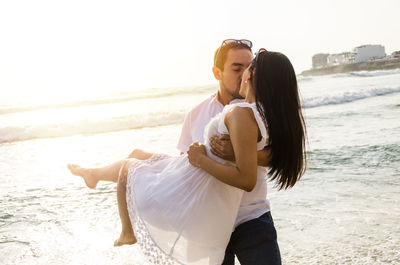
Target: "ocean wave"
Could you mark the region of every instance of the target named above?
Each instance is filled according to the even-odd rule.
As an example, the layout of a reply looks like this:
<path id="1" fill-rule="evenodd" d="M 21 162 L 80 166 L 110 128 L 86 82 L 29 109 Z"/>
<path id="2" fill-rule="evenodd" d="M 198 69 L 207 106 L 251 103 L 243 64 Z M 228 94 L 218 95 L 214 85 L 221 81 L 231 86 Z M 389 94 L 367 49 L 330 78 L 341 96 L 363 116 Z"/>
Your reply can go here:
<path id="1" fill-rule="evenodd" d="M 197 94 L 214 92 L 216 89 L 216 85 L 208 85 L 206 86 L 180 87 L 170 88 L 156 88 L 132 92 L 120 93 L 120 94 L 102 97 L 91 99 L 80 100 L 58 104 L 49 104 L 33 105 L 35 104 L 27 105 L 27 104 L 19 106 L 0 106 L 0 114 L 6 114 L 20 112 L 49 109 L 65 108 L 85 106 L 118 103 L 146 99 L 166 97 L 180 95 L 191 94 L 195 92 Z"/>
<path id="2" fill-rule="evenodd" d="M 400 74 L 400 69 L 394 69 L 390 70 L 385 70 L 367 71 L 363 71 L 353 72 L 349 73 L 350 76 L 365 77 L 386 76 L 384 75 L 387 75 Z"/>
<path id="3" fill-rule="evenodd" d="M 101 119 L 82 119 L 72 122 L 58 123 L 50 121 L 44 124 L 33 125 L 7 126 L 0 128 L 0 143 L 19 141 L 42 138 L 59 137 L 64 137 L 82 134 L 94 134 L 144 128 L 176 124 L 182 123 L 186 112 L 190 109 L 190 105 L 181 109 L 177 109 L 172 111 L 167 109 L 145 113 L 130 113 L 120 116 L 113 116 Z M 336 95 L 323 95 L 316 97 L 307 97 L 303 98 L 302 103 L 303 107 L 308 108 L 320 107 L 320 106 L 349 103 L 355 101 L 367 98 L 385 95 L 400 92 L 400 87 L 389 88 L 377 88 L 365 89 L 361 91 L 344 92 Z"/>
<path id="4" fill-rule="evenodd" d="M 162 112 L 142 114 L 135 114 L 119 117 L 113 117 L 108 119 L 92 120 L 83 120 L 72 123 L 56 124 L 33 125 L 21 127 L 6 127 L 0 128 L 0 143 L 4 143 L 34 139 L 43 138 L 60 137 L 64 137 L 82 134 L 92 134 L 121 131 L 132 129 L 138 129 L 148 127 L 152 127 L 175 124 L 179 124 L 183 122 L 184 116 L 187 110 L 180 110 L 173 112 Z"/>
<path id="5" fill-rule="evenodd" d="M 298 77 L 297 75 L 297 79 L 298 83 L 304 82 L 308 82 L 313 80 L 313 77 L 309 76 L 303 76 L 299 75 Z"/>
<path id="6" fill-rule="evenodd" d="M 340 73 L 328 75 L 320 76 L 323 77 L 341 78 L 348 77 L 350 78 L 355 77 L 373 77 L 391 75 L 400 74 L 400 69 L 391 69 L 389 70 L 385 70 L 365 71 L 359 71 L 344 73 Z"/>
<path id="7" fill-rule="evenodd" d="M 303 107 L 308 108 L 318 107 L 326 105 L 330 105 L 347 103 L 363 99 L 372 97 L 385 95 L 400 92 L 400 86 L 395 88 L 375 88 L 362 91 L 345 92 L 345 93 L 338 95 L 328 95 L 320 97 L 313 97 L 304 99 L 303 104 L 302 102 Z"/>

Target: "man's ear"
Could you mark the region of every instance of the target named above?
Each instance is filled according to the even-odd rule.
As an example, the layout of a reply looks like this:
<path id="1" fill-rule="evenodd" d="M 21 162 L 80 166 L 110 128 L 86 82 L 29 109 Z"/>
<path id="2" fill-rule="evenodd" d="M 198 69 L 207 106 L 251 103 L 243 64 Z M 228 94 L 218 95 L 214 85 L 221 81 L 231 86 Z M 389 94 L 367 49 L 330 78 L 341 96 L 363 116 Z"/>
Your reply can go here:
<path id="1" fill-rule="evenodd" d="M 222 78 L 221 74 L 223 73 L 221 71 L 218 67 L 214 66 L 213 66 L 212 70 L 215 78 L 218 80 L 221 80 Z"/>

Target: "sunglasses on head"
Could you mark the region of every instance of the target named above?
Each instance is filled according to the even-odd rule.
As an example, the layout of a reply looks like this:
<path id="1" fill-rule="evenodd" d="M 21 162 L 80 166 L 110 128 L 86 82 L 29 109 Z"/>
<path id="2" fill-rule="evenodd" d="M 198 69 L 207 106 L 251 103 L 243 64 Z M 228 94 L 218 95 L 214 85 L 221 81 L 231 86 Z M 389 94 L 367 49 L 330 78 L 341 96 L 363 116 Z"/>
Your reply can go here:
<path id="1" fill-rule="evenodd" d="M 218 52 L 215 57 L 214 62 L 214 66 L 218 65 L 217 64 L 217 60 L 220 52 L 223 46 L 227 45 L 231 45 L 234 47 L 235 45 L 239 47 L 242 46 L 244 46 L 250 49 L 250 51 L 253 45 L 251 41 L 246 39 L 227 39 L 223 41 L 218 50 Z"/>
<path id="2" fill-rule="evenodd" d="M 228 44 L 233 44 L 244 45 L 250 48 L 251 49 L 253 45 L 251 41 L 246 39 L 227 39 L 222 42 L 221 47 Z"/>

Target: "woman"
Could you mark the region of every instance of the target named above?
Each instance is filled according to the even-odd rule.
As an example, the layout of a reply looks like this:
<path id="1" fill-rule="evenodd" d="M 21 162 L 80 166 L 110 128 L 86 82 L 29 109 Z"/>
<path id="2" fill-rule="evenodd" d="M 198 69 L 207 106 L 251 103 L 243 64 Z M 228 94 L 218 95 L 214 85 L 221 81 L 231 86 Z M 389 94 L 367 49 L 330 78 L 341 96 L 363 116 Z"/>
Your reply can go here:
<path id="1" fill-rule="evenodd" d="M 257 151 L 269 145 L 271 156 L 269 174 L 281 189 L 292 187 L 305 171 L 305 128 L 299 100 L 296 77 L 292 65 L 285 55 L 274 52 L 268 52 L 263 49 L 257 55 L 250 66 L 243 74 L 240 93 L 245 98 L 245 102 L 226 106 L 222 112 L 210 121 L 205 130 L 207 136 L 229 134 L 235 154 L 235 163 L 223 160 L 209 152 L 209 144 L 207 139 L 205 145 L 194 143 L 186 155 L 170 158 L 138 151 L 134 159 L 121 161 L 107 167 L 98 169 L 84 169 L 74 165 L 68 166 L 74 174 L 83 176 L 89 187 L 94 187 L 98 180 L 118 180 L 117 192 L 122 228 L 121 235 L 114 245 L 133 244 L 138 240 L 149 256 L 154 256 L 152 261 L 164 264 L 177 262 L 187 264 L 222 264 L 227 244 L 234 227 L 239 205 L 244 192 L 266 192 L 263 168 L 257 166 Z M 136 238 L 133 231 L 132 224 L 135 226 Z"/>

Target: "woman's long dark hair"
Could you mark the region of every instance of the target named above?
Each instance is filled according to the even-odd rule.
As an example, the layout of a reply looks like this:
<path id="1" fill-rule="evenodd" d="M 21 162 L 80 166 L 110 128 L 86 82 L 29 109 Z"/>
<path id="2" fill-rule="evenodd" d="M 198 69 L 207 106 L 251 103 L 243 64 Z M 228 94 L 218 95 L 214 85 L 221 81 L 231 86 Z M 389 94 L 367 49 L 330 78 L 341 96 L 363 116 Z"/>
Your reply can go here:
<path id="1" fill-rule="evenodd" d="M 304 119 L 302 113 L 298 90 L 296 75 L 292 65 L 288 58 L 281 53 L 264 51 L 266 52 L 259 53 L 253 61 L 250 69 L 253 74 L 251 80 L 255 95 L 256 106 L 262 117 L 266 123 L 269 136 L 267 143 L 270 150 L 270 165 L 269 174 L 272 180 L 276 180 L 277 185 L 279 189 L 286 189 L 295 185 L 295 184 L 305 172 L 306 164 L 305 142 L 306 136 L 306 131 Z"/>

